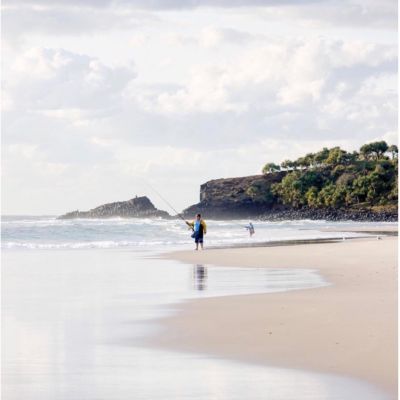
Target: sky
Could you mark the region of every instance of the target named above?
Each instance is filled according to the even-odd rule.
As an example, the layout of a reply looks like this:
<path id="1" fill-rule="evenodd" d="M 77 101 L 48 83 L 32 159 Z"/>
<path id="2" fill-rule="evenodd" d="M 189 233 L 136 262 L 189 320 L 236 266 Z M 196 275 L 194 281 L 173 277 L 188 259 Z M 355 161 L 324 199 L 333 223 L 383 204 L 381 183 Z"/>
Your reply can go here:
<path id="1" fill-rule="evenodd" d="M 385 140 L 390 144 L 397 143 L 397 1 L 392 0 L 8 0 L 2 0 L 2 214 L 56 215 L 73 210 L 86 210 L 107 202 L 126 200 L 138 195 L 147 195 L 157 207 L 171 212 L 154 191 L 153 187 L 180 210 L 199 201 L 199 185 L 211 179 L 259 174 L 265 163 L 294 159 L 327 146 L 339 146 L 350 151 L 369 141 Z"/>

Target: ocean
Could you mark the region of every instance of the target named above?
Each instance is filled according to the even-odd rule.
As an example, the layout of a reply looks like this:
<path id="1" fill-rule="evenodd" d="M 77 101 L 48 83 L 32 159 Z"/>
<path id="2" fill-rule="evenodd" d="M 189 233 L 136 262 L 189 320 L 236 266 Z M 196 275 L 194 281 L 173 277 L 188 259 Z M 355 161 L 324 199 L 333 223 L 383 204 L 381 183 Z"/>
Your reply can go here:
<path id="1" fill-rule="evenodd" d="M 170 249 L 189 248 L 193 241 L 190 236 L 190 231 L 182 220 L 144 219 L 122 219 L 124 218 L 59 220 L 52 216 L 2 216 L 2 249 L 99 249 L 126 248 L 156 252 Z M 371 228 L 383 225 L 375 223 L 311 221 L 312 220 L 269 222 L 265 221 L 252 221 L 255 227 L 256 233 L 251 239 L 245 227 L 250 222 L 246 220 L 221 221 L 207 220 L 208 231 L 205 240 L 207 246 L 220 246 L 259 243 L 281 240 L 286 240 L 355 237 L 363 235 L 349 232 L 326 232 L 325 229 L 348 229 L 352 227 L 359 228 Z M 385 223 L 393 227 L 396 223 Z"/>

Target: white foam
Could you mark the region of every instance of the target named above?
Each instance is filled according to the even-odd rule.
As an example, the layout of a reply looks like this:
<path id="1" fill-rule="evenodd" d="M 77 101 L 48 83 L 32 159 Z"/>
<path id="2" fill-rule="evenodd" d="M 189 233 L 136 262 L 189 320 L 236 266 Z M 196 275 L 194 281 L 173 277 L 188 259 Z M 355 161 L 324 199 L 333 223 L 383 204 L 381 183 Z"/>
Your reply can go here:
<path id="1" fill-rule="evenodd" d="M 45 216 L 41 217 L 5 217 L 2 221 L 2 249 L 73 249 L 147 247 L 185 246 L 192 243 L 191 233 L 180 219 L 170 220 L 144 218 L 134 219 L 117 218 L 107 219 L 88 219 L 58 220 L 54 217 Z M 261 243 L 282 240 L 291 240 L 354 237 L 366 235 L 347 232 L 327 232 L 322 231 L 328 227 L 345 230 L 352 226 L 367 228 L 382 225 L 386 226 L 397 225 L 394 223 L 379 224 L 375 223 L 359 223 L 349 222 L 335 223 L 323 221 L 312 221 L 308 220 L 271 222 L 267 221 L 253 221 L 257 233 L 250 239 L 245 227 L 249 220 L 221 221 L 207 220 L 208 230 L 205 241 L 208 246 L 217 246 L 235 244 Z"/>

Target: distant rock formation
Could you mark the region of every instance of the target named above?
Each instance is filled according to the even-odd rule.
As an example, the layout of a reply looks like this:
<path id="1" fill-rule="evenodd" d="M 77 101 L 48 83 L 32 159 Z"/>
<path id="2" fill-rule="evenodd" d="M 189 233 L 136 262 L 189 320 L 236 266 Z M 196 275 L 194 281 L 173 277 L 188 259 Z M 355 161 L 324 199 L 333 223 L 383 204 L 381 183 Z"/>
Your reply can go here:
<path id="1" fill-rule="evenodd" d="M 134 218 L 140 218 L 155 217 L 168 218 L 171 216 L 165 211 L 157 210 L 148 197 L 143 196 L 141 197 L 136 197 L 127 201 L 115 202 L 102 205 L 88 211 L 78 211 L 78 210 L 67 213 L 58 217 L 58 219 L 90 218 L 109 218 L 113 217 Z"/>

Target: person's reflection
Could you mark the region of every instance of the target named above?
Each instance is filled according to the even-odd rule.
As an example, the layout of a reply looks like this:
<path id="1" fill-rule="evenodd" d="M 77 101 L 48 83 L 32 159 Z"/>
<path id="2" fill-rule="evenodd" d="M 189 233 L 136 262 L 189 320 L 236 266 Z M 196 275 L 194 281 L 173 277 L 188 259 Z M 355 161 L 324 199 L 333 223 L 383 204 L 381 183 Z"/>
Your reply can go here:
<path id="1" fill-rule="evenodd" d="M 202 291 L 206 289 L 207 287 L 207 268 L 202 265 L 196 264 L 198 265 L 194 265 L 193 271 L 193 275 L 194 285 L 195 289 L 198 290 Z"/>

